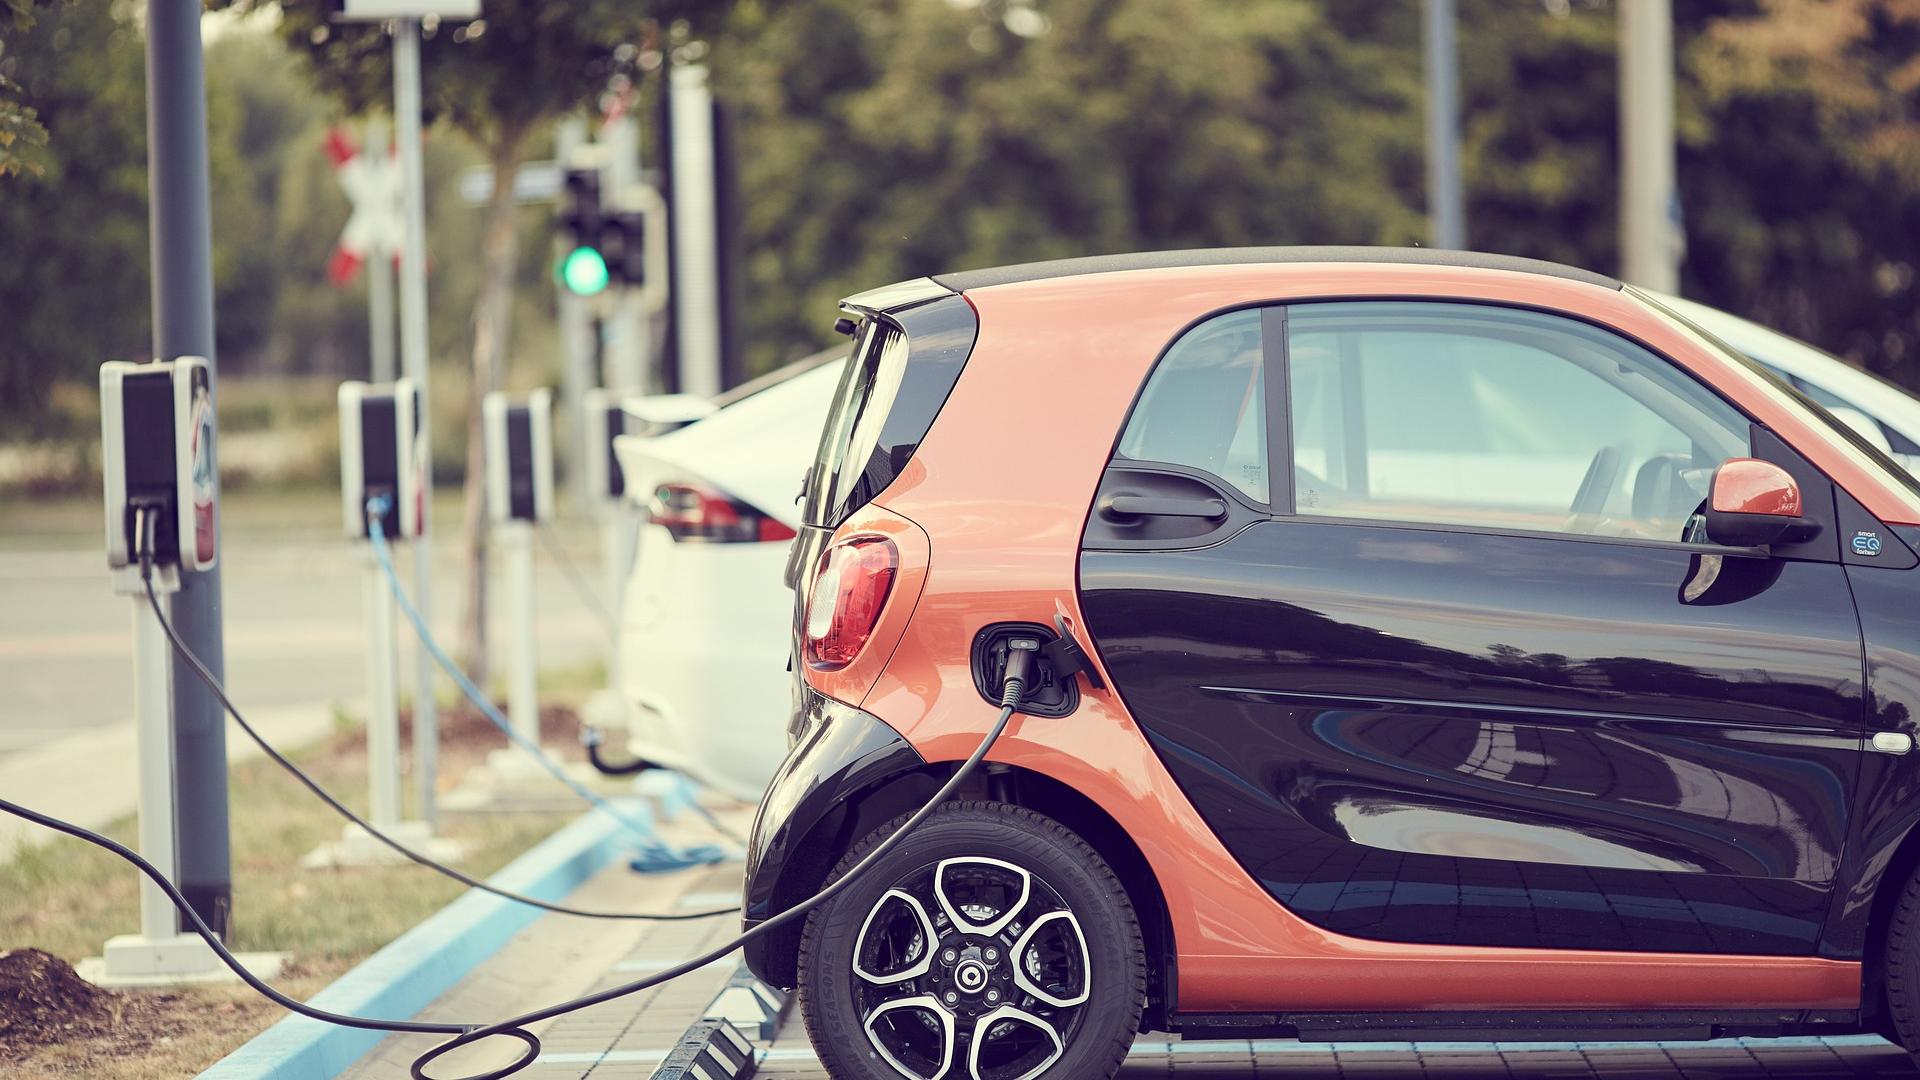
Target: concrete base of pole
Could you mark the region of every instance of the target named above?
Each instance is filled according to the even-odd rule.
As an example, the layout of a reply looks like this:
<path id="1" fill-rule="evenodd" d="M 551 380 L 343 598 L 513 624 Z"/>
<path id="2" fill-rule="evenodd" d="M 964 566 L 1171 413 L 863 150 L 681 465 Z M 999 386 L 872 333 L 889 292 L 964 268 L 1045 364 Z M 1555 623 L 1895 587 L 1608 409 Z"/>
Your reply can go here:
<path id="1" fill-rule="evenodd" d="M 191 933 L 156 939 L 132 933 L 111 938 L 105 944 L 102 956 L 85 959 L 75 968 L 81 977 L 100 987 L 111 989 L 159 988 L 198 983 L 238 982 L 238 976 L 225 966 L 201 938 Z M 272 980 L 282 972 L 288 953 L 237 953 L 237 957 L 250 972 L 263 979 Z"/>
<path id="2" fill-rule="evenodd" d="M 359 825 L 350 823 L 344 827 L 341 840 L 324 844 L 302 858 L 301 866 L 308 870 L 398 865 L 409 862 L 404 857 L 376 839 Z M 382 827 L 382 831 L 412 851 L 439 862 L 450 862 L 466 855 L 471 847 L 466 842 L 434 835 L 430 826 L 424 821 L 408 821 Z"/>

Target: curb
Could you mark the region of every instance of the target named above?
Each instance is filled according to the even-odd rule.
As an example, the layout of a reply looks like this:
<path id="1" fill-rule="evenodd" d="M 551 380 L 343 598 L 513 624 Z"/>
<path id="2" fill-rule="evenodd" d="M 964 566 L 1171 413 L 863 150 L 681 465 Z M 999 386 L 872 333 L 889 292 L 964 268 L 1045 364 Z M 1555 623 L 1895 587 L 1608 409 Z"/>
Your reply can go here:
<path id="1" fill-rule="evenodd" d="M 351 969 L 310 1000 L 311 1006 L 335 1012 L 396 1019 L 409 1018 L 446 992 L 544 913 L 540 909 L 470 890 Z M 285 1017 L 199 1075 L 198 1080 L 332 1080 L 389 1035 L 382 1032 L 335 1027 L 297 1014 Z M 631 841 L 619 819 L 597 808 L 570 823 L 488 879 L 490 884 L 543 900 L 558 901 L 624 855 Z"/>

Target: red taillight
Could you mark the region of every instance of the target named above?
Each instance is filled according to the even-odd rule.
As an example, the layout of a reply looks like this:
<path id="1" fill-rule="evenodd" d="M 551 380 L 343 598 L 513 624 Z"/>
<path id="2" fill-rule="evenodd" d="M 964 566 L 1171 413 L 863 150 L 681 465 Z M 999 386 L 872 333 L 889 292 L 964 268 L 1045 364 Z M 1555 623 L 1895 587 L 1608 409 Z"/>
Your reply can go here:
<path id="1" fill-rule="evenodd" d="M 814 670 L 831 671 L 846 667 L 858 656 L 870 637 L 888 598 L 898 565 L 897 551 L 892 541 L 876 536 L 854 537 L 825 551 L 809 597 L 805 630 L 807 662 Z"/>
<path id="2" fill-rule="evenodd" d="M 649 521 L 667 528 L 676 540 L 715 542 L 766 542 L 792 540 L 796 532 L 778 520 L 766 515 L 749 505 L 712 488 L 689 482 L 673 482 L 659 485 L 649 506 Z"/>

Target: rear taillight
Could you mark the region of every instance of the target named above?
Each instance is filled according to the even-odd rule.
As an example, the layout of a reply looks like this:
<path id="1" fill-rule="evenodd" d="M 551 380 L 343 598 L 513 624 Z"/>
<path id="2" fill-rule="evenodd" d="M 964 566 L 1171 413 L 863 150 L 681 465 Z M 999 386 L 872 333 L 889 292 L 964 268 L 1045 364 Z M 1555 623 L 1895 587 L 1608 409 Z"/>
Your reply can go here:
<path id="1" fill-rule="evenodd" d="M 658 485 L 649 506 L 649 520 L 668 529 L 676 541 L 733 542 L 767 542 L 792 540 L 796 534 L 792 528 L 747 504 L 709 487 L 689 482 L 676 482 Z"/>
<path id="2" fill-rule="evenodd" d="M 898 565 L 897 549 L 891 541 L 879 536 L 860 536 L 835 545 L 824 551 L 819 572 L 815 577 L 807 608 L 805 642 L 807 664 L 815 670 L 831 671 L 846 667 L 856 658 L 869 640 L 890 592 Z"/>

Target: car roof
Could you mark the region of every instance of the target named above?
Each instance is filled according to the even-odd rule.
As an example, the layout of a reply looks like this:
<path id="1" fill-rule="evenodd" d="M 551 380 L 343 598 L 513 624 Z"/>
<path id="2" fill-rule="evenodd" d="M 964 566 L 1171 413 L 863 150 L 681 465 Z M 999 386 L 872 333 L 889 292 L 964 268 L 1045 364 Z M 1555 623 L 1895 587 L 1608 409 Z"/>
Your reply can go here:
<path id="1" fill-rule="evenodd" d="M 1176 250 L 1105 255 L 1019 264 L 933 275 L 931 280 L 955 292 L 1040 280 L 1126 271 L 1206 266 L 1327 263 L 1376 263 L 1386 265 L 1427 265 L 1492 269 L 1557 277 L 1619 290 L 1623 286 L 1618 280 L 1586 270 L 1546 261 L 1499 254 L 1416 247 L 1358 246 L 1275 246 Z"/>

